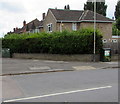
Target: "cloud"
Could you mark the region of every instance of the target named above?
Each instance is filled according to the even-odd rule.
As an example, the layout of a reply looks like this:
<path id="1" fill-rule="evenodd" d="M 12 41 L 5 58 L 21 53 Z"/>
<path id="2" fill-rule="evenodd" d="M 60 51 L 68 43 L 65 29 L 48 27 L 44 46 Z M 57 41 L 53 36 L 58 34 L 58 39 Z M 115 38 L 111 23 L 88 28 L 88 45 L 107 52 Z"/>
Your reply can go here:
<path id="1" fill-rule="evenodd" d="M 6 33 L 13 30 L 14 27 L 22 27 L 23 23 L 22 23 L 25 19 L 27 23 L 28 22 L 29 22 L 36 18 L 38 18 L 40 21 L 42 18 L 42 13 L 47 13 L 48 8 L 53 8 L 57 7 L 59 9 L 63 9 L 65 5 L 69 4 L 71 10 L 83 10 L 84 4 L 88 0 L 0 0 L 0 31 L 0 38 L 3 33 Z M 120 0 L 105 0 L 107 5 L 108 5 L 107 12 L 107 17 L 113 18 L 112 17 L 114 16 L 115 6 L 117 3 L 117 1 L 120 1 Z"/>
<path id="2" fill-rule="evenodd" d="M 16 2 L 11 2 L 5 1 L 7 2 L 3 1 L 0 1 L 0 10 L 8 12 L 17 13 L 22 13 L 26 11 L 26 8 L 25 10 L 24 5 L 20 4 L 22 3 Z"/>

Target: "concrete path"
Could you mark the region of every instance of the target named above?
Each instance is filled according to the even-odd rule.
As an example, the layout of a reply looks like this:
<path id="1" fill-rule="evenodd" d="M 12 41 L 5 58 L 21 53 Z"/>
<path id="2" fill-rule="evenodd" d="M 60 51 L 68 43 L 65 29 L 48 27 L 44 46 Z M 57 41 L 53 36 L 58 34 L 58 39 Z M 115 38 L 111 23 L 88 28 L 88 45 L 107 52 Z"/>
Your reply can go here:
<path id="1" fill-rule="evenodd" d="M 59 61 L 45 60 L 41 60 L 25 59 L 19 59 L 7 58 L 3 58 L 2 61 L 2 74 L 0 75 L 12 75 L 27 74 L 40 73 L 62 71 L 66 71 L 83 70 L 90 70 L 101 69 L 118 68 L 118 62 L 74 62 L 70 61 L 70 62 L 63 61 Z"/>

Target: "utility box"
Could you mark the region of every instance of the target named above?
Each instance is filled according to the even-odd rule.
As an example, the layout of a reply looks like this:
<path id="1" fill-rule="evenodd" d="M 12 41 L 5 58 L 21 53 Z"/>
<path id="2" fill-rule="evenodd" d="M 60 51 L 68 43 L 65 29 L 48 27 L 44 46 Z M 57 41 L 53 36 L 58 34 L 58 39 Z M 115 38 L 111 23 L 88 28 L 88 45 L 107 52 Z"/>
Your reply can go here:
<path id="1" fill-rule="evenodd" d="M 101 51 L 100 60 L 103 62 L 110 62 L 111 60 L 111 49 L 109 48 L 103 48 Z"/>
<path id="2" fill-rule="evenodd" d="M 11 56 L 10 49 L 8 48 L 2 48 L 2 57 L 5 58 L 10 58 Z"/>

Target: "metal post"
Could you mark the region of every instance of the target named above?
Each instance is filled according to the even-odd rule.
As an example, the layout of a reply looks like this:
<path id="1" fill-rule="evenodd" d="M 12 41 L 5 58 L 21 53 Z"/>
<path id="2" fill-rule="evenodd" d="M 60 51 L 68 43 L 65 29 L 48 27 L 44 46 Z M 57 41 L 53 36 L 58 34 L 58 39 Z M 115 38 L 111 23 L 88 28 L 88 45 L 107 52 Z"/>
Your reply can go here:
<path id="1" fill-rule="evenodd" d="M 60 32 L 62 32 L 62 22 L 61 20 L 60 27 Z"/>
<path id="2" fill-rule="evenodd" d="M 96 59 L 95 61 L 96 48 L 95 49 L 96 43 L 96 0 L 94 0 L 94 58 L 93 60 L 95 63 Z"/>
<path id="3" fill-rule="evenodd" d="M 119 51 L 119 32 L 118 34 L 119 30 L 117 28 L 117 55 Z"/>

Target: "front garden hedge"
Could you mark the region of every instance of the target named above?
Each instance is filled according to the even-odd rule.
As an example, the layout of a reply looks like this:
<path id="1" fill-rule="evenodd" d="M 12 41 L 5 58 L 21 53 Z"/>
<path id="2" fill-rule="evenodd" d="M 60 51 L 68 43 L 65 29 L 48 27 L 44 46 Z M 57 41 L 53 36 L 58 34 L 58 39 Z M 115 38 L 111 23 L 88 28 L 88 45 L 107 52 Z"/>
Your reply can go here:
<path id="1" fill-rule="evenodd" d="M 2 47 L 5 48 L 10 48 L 12 53 L 43 53 L 60 54 L 93 54 L 94 44 L 94 30 L 92 29 L 82 29 L 78 31 L 71 31 L 73 32 L 65 31 L 61 32 L 45 33 L 37 33 L 29 34 L 31 33 L 21 34 L 12 34 L 5 36 L 2 40 Z M 99 53 L 102 47 L 102 36 L 101 34 L 97 29 L 96 34 L 96 53 Z"/>

